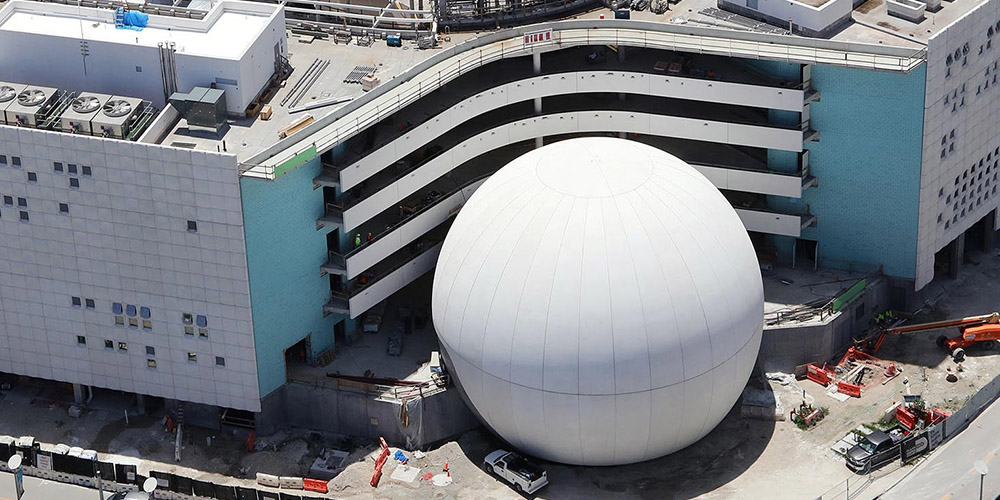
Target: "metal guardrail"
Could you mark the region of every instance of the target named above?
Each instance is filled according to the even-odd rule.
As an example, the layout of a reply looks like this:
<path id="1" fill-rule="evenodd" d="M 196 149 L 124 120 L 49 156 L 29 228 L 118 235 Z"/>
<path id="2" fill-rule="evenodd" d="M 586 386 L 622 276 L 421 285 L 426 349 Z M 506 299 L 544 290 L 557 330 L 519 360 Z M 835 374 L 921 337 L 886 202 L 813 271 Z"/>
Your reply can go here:
<path id="1" fill-rule="evenodd" d="M 640 21 L 606 20 L 567 20 L 513 28 L 470 39 L 434 55 L 343 107 L 323 117 L 296 134 L 279 142 L 240 164 L 241 175 L 273 179 L 275 168 L 314 145 L 322 153 L 462 75 L 498 60 L 530 54 L 537 51 L 584 45 L 621 45 L 810 64 L 822 64 L 902 72 L 908 72 L 926 61 L 926 48 L 916 51 L 894 47 L 699 27 Z M 553 29 L 553 43 L 526 45 L 523 34 L 542 29 Z"/>

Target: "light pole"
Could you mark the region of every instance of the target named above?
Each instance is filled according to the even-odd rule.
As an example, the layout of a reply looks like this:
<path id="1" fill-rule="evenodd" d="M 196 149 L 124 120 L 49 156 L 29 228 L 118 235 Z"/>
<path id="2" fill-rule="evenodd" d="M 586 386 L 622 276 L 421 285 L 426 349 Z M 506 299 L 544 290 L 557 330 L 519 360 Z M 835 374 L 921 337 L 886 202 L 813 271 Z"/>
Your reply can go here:
<path id="1" fill-rule="evenodd" d="M 15 454 L 9 458 L 7 465 L 14 475 L 17 500 L 21 500 L 24 492 L 23 487 L 23 472 L 21 467 L 22 463 L 22 456 Z"/>
<path id="2" fill-rule="evenodd" d="M 103 490 L 102 477 L 100 468 L 98 465 L 96 472 L 96 479 L 97 487 L 99 494 L 99 499 L 104 500 Z"/>
<path id="3" fill-rule="evenodd" d="M 974 466 L 975 470 L 979 473 L 980 477 L 980 484 L 979 499 L 982 500 L 983 496 L 983 486 L 984 478 L 988 473 L 988 469 L 986 464 L 982 461 L 978 460 L 974 462 Z"/>

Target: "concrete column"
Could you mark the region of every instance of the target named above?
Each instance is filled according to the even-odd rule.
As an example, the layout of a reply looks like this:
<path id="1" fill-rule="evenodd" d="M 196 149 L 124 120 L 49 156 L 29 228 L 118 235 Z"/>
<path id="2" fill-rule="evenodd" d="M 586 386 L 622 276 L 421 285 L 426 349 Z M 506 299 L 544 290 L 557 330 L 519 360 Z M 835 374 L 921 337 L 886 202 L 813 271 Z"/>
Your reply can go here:
<path id="1" fill-rule="evenodd" d="M 542 99 L 541 97 L 538 97 L 534 98 L 534 111 L 536 115 L 541 114 L 542 112 Z"/>
<path id="2" fill-rule="evenodd" d="M 949 271 L 949 276 L 953 279 L 958 277 L 964 259 L 965 241 L 965 233 L 963 233 L 950 243 L 951 249 Z"/>
<path id="3" fill-rule="evenodd" d="M 539 148 L 541 148 L 544 144 L 543 138 L 541 137 L 536 137 L 535 140 L 535 145 L 536 149 Z"/>
<path id="4" fill-rule="evenodd" d="M 136 394 L 137 410 L 140 415 L 145 415 L 146 412 L 145 407 L 145 399 L 143 394 Z"/>
<path id="5" fill-rule="evenodd" d="M 625 132 L 620 132 L 619 131 L 618 136 L 620 139 L 626 139 L 627 137 L 627 133 Z"/>
<path id="6" fill-rule="evenodd" d="M 617 54 L 619 63 L 624 63 L 626 59 L 626 54 L 625 56 L 626 48 L 626 47 L 622 45 L 618 45 L 617 48 Z"/>
<path id="7" fill-rule="evenodd" d="M 73 382 L 72 387 L 73 387 L 74 399 L 75 404 L 80 405 L 84 404 L 85 398 L 84 387 L 82 384 L 74 383 Z"/>
<path id="8" fill-rule="evenodd" d="M 541 73 L 541 53 L 537 52 L 532 54 L 533 71 L 536 75 Z"/>

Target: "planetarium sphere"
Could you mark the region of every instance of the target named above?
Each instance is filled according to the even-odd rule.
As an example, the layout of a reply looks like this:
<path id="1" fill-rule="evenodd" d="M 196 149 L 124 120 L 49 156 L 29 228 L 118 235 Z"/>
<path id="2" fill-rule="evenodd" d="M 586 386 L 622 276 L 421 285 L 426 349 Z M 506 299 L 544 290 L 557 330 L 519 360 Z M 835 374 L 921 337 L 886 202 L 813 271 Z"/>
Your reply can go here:
<path id="1" fill-rule="evenodd" d="M 736 403 L 757 359 L 762 332 L 763 286 L 754 250 L 740 218 L 718 189 L 697 170 L 670 154 L 640 143 L 612 138 L 581 138 L 561 141 L 526 153 L 492 175 L 470 198 L 448 232 L 436 266 L 432 296 L 432 318 L 448 366 L 478 418 L 502 438 L 521 451 L 547 460 L 580 465 L 619 465 L 656 458 L 689 446 L 710 432 Z"/>

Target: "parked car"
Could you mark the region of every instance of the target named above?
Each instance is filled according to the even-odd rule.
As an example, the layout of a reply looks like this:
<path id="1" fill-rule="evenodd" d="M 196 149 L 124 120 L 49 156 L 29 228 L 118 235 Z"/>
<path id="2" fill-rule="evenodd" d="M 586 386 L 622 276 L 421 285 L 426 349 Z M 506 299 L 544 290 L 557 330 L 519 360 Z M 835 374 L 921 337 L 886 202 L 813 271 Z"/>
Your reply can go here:
<path id="1" fill-rule="evenodd" d="M 860 439 L 858 443 L 846 452 L 846 464 L 848 468 L 855 472 L 863 473 L 884 465 L 900 456 L 900 444 L 908 434 L 900 425 L 884 431 L 875 431 Z"/>
<path id="2" fill-rule="evenodd" d="M 548 484 L 547 473 L 527 459 L 516 453 L 503 450 L 496 450 L 485 457 L 484 468 L 487 473 L 496 475 L 510 482 L 519 493 L 533 494 Z"/>

